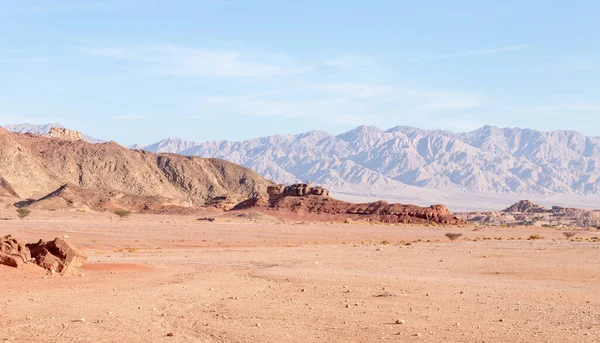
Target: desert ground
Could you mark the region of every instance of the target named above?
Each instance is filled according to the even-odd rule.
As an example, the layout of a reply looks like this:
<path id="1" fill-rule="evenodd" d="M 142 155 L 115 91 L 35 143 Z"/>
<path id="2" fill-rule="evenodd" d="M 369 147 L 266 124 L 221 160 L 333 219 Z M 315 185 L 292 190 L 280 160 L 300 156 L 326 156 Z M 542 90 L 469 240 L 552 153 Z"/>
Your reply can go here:
<path id="1" fill-rule="evenodd" d="M 560 230 L 549 228 L 514 228 L 434 227 L 281 221 L 263 214 L 247 213 L 240 217 L 231 213 L 218 215 L 214 222 L 198 221 L 199 215 L 136 215 L 121 220 L 111 213 L 91 213 L 36 211 L 24 220 L 0 220 L 0 237 L 9 234 L 31 241 L 64 236 L 88 255 L 88 262 L 76 277 L 50 275 L 34 264 L 17 269 L 0 265 L 0 342 L 437 342 L 598 342 L 600 335 L 600 243 L 590 241 L 599 231 L 580 231 L 578 242 L 567 241 Z M 461 232 L 464 236 L 452 244 L 444 235 L 448 232 Z M 15 217 L 14 211 L 2 210 L 0 217 Z M 526 240 L 532 234 L 543 236 L 540 240 Z"/>

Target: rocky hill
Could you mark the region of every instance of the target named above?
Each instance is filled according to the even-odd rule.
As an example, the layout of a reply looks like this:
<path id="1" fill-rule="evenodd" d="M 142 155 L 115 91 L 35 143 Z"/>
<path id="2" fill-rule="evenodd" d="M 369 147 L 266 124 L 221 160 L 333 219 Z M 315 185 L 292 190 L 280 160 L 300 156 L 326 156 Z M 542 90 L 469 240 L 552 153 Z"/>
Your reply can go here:
<path id="1" fill-rule="evenodd" d="M 213 202 L 215 198 L 226 198 L 238 201 L 266 194 L 267 187 L 273 184 L 249 169 L 223 160 L 130 150 L 113 142 L 97 144 L 90 144 L 71 131 L 54 130 L 52 135 L 43 136 L 13 133 L 0 128 L 0 196 L 5 204 L 28 200 L 36 200 L 37 207 L 49 202 L 66 203 L 75 203 L 89 197 L 86 206 L 129 202 L 138 207 L 148 205 L 144 202 L 199 206 Z"/>
<path id="2" fill-rule="evenodd" d="M 306 220 L 337 221 L 357 221 L 381 223 L 426 224 L 434 223 L 455 225 L 466 223 L 461 219 L 457 218 L 443 205 L 435 205 L 427 207 L 421 207 L 413 205 L 395 204 L 390 204 L 384 201 L 369 203 L 355 204 L 331 198 L 328 191 L 321 187 L 312 187 L 308 184 L 295 184 L 290 186 L 278 185 L 270 186 L 268 190 L 269 198 L 261 197 L 252 198 L 237 205 L 233 210 L 245 210 L 250 209 L 266 211 L 276 216 L 286 218 Z"/>
<path id="3" fill-rule="evenodd" d="M 400 126 L 384 131 L 372 126 L 363 126 L 336 136 L 317 131 L 294 135 L 282 135 L 258 138 L 245 141 L 223 141 L 191 142 L 173 138 L 142 148 L 154 152 L 174 152 L 186 155 L 221 158 L 249 167 L 265 177 L 280 183 L 291 183 L 307 180 L 324 185 L 334 191 L 342 189 L 352 192 L 352 188 L 368 186 L 375 194 L 382 190 L 400 190 L 409 186 L 489 193 L 545 195 L 555 194 L 588 195 L 600 193 L 600 138 L 584 136 L 574 131 L 559 131 L 545 132 L 527 129 L 486 126 L 472 132 L 458 133 L 437 130 L 430 131 Z"/>
<path id="4" fill-rule="evenodd" d="M 53 123 L 41 125 L 29 124 L 25 123 L 25 124 L 8 125 L 4 126 L 6 130 L 17 133 L 29 133 L 37 135 L 55 135 L 62 130 L 68 130 L 66 131 L 77 132 L 65 128 L 63 125 L 57 123 Z M 84 140 L 88 142 L 94 144 L 103 143 L 106 141 L 92 137 L 86 135 L 80 134 Z"/>
<path id="5" fill-rule="evenodd" d="M 528 200 L 522 200 L 502 211 L 472 212 L 457 213 L 458 217 L 472 223 L 491 225 L 510 225 L 547 226 L 589 227 L 600 227 L 600 211 L 577 208 L 567 208 L 559 206 L 553 206 L 549 208 L 539 205 Z"/>

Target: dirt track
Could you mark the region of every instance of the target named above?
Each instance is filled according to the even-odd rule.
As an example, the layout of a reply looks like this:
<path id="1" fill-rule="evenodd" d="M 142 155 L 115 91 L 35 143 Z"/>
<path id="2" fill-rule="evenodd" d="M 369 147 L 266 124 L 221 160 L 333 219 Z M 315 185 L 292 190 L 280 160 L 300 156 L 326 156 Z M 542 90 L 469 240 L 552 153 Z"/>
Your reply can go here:
<path id="1" fill-rule="evenodd" d="M 548 229 L 510 229 L 436 228 L 314 223 L 281 223 L 263 216 L 248 219 L 218 218 L 215 223 L 199 222 L 190 216 L 134 216 L 122 221 L 108 214 L 36 212 L 26 221 L 0 221 L 0 235 L 12 234 L 30 240 L 66 235 L 89 255 L 89 263 L 79 277 L 48 276 L 34 265 L 20 270 L 0 266 L 0 342 L 338 342 L 597 342 L 600 330 L 600 243 L 566 241 L 559 231 Z M 484 237 L 504 239 L 488 241 L 448 243 L 444 236 L 447 231 L 463 232 L 466 238 Z M 512 237 L 525 239 L 534 232 L 545 236 L 545 240 L 507 240 Z M 600 232 L 582 232 L 579 237 L 599 236 Z M 403 245 L 419 239 L 425 242 Z"/>

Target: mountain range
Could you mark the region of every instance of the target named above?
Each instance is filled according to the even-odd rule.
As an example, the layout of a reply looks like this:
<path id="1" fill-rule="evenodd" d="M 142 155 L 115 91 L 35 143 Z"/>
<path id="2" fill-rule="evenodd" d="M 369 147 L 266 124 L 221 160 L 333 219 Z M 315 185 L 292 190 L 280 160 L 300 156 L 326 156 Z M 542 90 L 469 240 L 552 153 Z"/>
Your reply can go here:
<path id="1" fill-rule="evenodd" d="M 398 126 L 385 131 L 373 126 L 362 126 L 335 136 L 321 131 L 312 131 L 295 135 L 278 135 L 241 141 L 216 141 L 194 142 L 172 137 L 147 146 L 135 146 L 130 148 L 160 153 L 175 153 L 184 155 L 219 158 L 248 167 L 268 179 L 285 184 L 307 181 L 323 185 L 338 194 L 358 200 L 363 197 L 397 200 L 410 200 L 416 203 L 429 203 L 440 199 L 456 209 L 467 208 L 462 204 L 473 200 L 472 195 L 484 196 L 489 201 L 498 201 L 505 205 L 525 196 L 535 199 L 553 197 L 555 204 L 576 205 L 586 202 L 595 196 L 600 193 L 600 138 L 585 136 L 577 132 L 564 130 L 547 132 L 530 129 L 485 126 L 472 132 L 458 133 L 441 130 L 424 130 L 412 127 Z M 563 199 L 579 197 L 577 201 L 557 202 L 556 197 Z M 492 207 L 476 203 L 472 208 Z"/>
<path id="2" fill-rule="evenodd" d="M 411 186 L 439 189 L 457 189 L 467 191 L 540 195 L 563 194 L 592 195 L 600 193 L 600 137 L 587 137 L 575 131 L 559 131 L 545 132 L 527 129 L 486 126 L 468 133 L 456 133 L 438 130 L 432 131 L 400 126 L 384 131 L 374 126 L 362 126 L 340 135 L 331 135 L 317 130 L 296 135 L 282 135 L 259 138 L 243 141 L 223 141 L 193 142 L 170 138 L 140 149 L 155 152 L 166 152 L 206 157 L 216 157 L 249 167 L 265 177 L 276 182 L 291 183 L 306 179 L 333 189 L 367 185 L 374 188 L 393 188 Z"/>

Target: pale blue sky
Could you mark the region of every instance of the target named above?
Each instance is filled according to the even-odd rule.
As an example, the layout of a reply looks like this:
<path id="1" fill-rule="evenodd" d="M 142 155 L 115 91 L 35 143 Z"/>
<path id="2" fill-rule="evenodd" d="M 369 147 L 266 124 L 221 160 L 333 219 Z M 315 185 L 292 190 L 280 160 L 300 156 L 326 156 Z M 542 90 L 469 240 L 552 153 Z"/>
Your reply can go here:
<path id="1" fill-rule="evenodd" d="M 241 139 L 280 133 L 294 133 L 317 129 L 337 134 L 363 123 L 386 128 L 400 125 L 467 131 L 486 124 L 551 129 L 573 129 L 600 137 L 600 25 L 596 17 L 600 11 L 599 1 L 461 1 L 347 1 L 139 0 L 0 0 L 0 124 L 58 122 L 101 138 L 115 140 L 123 144 L 150 143 L 166 137 L 179 137 L 192 140 Z"/>

